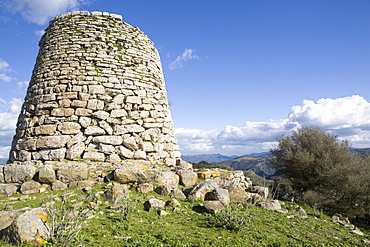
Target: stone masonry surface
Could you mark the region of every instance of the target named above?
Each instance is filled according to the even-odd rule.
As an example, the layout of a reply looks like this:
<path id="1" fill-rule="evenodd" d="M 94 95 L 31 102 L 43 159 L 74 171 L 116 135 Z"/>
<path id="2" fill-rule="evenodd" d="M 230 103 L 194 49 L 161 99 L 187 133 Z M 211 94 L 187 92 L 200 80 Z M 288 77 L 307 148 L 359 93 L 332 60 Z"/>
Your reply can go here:
<path id="1" fill-rule="evenodd" d="M 60 15 L 52 20 L 39 44 L 40 49 L 17 125 L 16 133 L 13 140 L 8 163 L 41 163 L 67 160 L 117 163 L 126 160 L 142 160 L 147 162 L 164 164 L 168 166 L 175 166 L 181 155 L 175 137 L 159 55 L 153 44 L 141 30 L 122 22 L 122 16 L 105 12 L 95 12 L 77 11 Z"/>

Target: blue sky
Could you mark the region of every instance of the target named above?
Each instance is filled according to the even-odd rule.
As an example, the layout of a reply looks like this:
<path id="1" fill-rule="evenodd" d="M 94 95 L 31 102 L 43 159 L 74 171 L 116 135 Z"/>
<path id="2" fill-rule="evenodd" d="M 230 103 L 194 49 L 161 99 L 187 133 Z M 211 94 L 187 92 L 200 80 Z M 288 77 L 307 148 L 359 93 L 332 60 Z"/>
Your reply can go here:
<path id="1" fill-rule="evenodd" d="M 125 22 L 138 27 L 148 35 L 160 52 L 172 115 L 182 154 L 217 153 L 229 155 L 268 151 L 277 138 L 303 126 L 317 126 L 350 141 L 353 147 L 370 147 L 370 0 L 347 1 L 337 0 L 261 0 L 257 1 L 247 0 L 135 0 L 0 0 L 0 156 L 6 157 L 13 135 L 17 116 L 27 88 L 38 51 L 38 42 L 50 19 L 59 14 L 75 10 L 105 11 L 122 15 Z"/>

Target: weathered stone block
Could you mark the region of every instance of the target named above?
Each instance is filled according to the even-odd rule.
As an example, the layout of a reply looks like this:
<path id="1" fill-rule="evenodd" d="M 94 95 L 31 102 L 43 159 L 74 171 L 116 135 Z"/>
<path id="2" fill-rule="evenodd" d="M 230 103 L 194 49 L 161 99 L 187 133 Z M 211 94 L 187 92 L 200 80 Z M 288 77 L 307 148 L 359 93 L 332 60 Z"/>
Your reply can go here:
<path id="1" fill-rule="evenodd" d="M 60 181 L 56 180 L 58 181 L 53 182 L 51 185 L 51 190 L 54 191 L 58 191 L 67 189 L 68 186 L 64 183 Z"/>
<path id="2" fill-rule="evenodd" d="M 106 133 L 105 130 L 97 126 L 89 126 L 85 129 L 84 134 L 88 136 L 100 135 L 104 135 Z"/>
<path id="3" fill-rule="evenodd" d="M 56 175 L 54 170 L 52 166 L 50 165 L 44 165 L 38 172 L 38 181 L 42 183 L 45 183 L 50 184 L 56 181 Z"/>
<path id="4" fill-rule="evenodd" d="M 20 246 L 24 242 L 32 244 L 45 244 L 50 237 L 50 231 L 47 225 L 47 218 L 45 210 L 41 208 L 37 208 L 25 212 L 19 216 L 13 221 L 11 225 L 4 230 L 3 236 L 3 240 Z"/>
<path id="5" fill-rule="evenodd" d="M 52 110 L 51 113 L 52 116 L 65 117 L 71 116 L 74 115 L 74 109 L 70 108 L 56 108 Z"/>
<path id="6" fill-rule="evenodd" d="M 35 181 L 31 180 L 32 181 L 25 182 L 21 185 L 20 190 L 21 193 L 24 194 L 30 194 L 39 193 L 40 185 L 41 184 Z"/>
<path id="7" fill-rule="evenodd" d="M 148 176 L 145 170 L 144 166 L 136 164 L 129 162 L 125 162 L 124 164 L 115 170 L 113 174 L 113 178 L 114 180 L 123 184 L 132 183 L 141 183 L 145 182 L 148 178 Z"/>
<path id="8" fill-rule="evenodd" d="M 21 183 L 32 179 L 36 173 L 36 167 L 29 165 L 8 164 L 7 164 L 4 167 L 4 172 L 5 182 L 8 183 Z"/>
<path id="9" fill-rule="evenodd" d="M 0 196 L 9 196 L 16 192 L 18 188 L 16 185 L 12 184 L 0 184 Z"/>
<path id="10" fill-rule="evenodd" d="M 81 158 L 81 156 L 85 149 L 85 144 L 81 141 L 73 145 L 66 150 L 66 158 L 72 160 L 76 159 L 77 158 Z"/>
<path id="11" fill-rule="evenodd" d="M 74 134 L 78 134 L 80 131 L 81 127 L 78 123 L 72 122 L 63 122 L 58 125 L 58 130 L 63 134 L 67 135 Z"/>
<path id="12" fill-rule="evenodd" d="M 65 145 L 71 138 L 68 136 L 40 136 L 37 141 L 36 143 L 36 147 L 39 149 L 57 148 L 61 148 L 65 146 Z"/>
<path id="13" fill-rule="evenodd" d="M 99 143 L 113 145 L 121 145 L 123 140 L 121 136 L 96 136 L 98 137 L 94 137 L 92 141 L 94 143 Z"/>
<path id="14" fill-rule="evenodd" d="M 57 172 L 57 176 L 60 181 L 64 182 L 68 182 L 77 181 L 81 179 L 87 179 L 88 171 L 87 166 L 85 163 L 73 162 L 69 162 L 59 166 L 59 168 Z"/>
<path id="15" fill-rule="evenodd" d="M 84 159 L 92 161 L 103 162 L 105 161 L 105 157 L 104 153 L 97 152 L 93 151 L 86 151 L 88 152 L 84 152 L 83 156 L 83 160 Z"/>
<path id="16" fill-rule="evenodd" d="M 179 176 L 176 174 L 172 172 L 157 172 L 153 178 L 154 183 L 158 186 L 165 186 L 176 187 L 179 183 Z"/>
<path id="17" fill-rule="evenodd" d="M 55 133 L 56 129 L 56 125 L 44 125 L 36 127 L 35 128 L 35 134 L 38 135 L 51 135 Z"/>
<path id="18" fill-rule="evenodd" d="M 195 185 L 198 180 L 198 175 L 196 173 L 189 170 L 180 170 L 177 174 L 179 175 L 179 179 L 180 179 L 179 183 L 184 186 L 187 187 L 189 187 Z"/>

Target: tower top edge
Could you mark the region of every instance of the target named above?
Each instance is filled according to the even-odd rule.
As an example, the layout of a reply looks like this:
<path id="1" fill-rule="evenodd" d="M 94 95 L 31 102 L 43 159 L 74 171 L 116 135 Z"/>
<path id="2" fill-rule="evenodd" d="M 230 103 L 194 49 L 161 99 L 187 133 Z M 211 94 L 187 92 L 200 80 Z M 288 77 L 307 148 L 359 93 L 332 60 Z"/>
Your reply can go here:
<path id="1" fill-rule="evenodd" d="M 98 16 L 107 17 L 111 17 L 115 19 L 120 20 L 122 23 L 122 15 L 112 13 L 101 11 L 91 11 L 93 12 L 87 11 L 74 11 L 70 12 L 64 13 L 55 17 L 52 21 L 62 18 L 68 17 L 71 16 Z"/>

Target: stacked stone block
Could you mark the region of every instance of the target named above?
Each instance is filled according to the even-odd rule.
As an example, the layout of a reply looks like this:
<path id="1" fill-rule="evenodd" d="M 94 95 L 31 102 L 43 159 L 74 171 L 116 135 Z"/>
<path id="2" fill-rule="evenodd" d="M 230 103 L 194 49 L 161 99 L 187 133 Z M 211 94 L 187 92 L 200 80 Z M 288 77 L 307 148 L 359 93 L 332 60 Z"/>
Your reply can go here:
<path id="1" fill-rule="evenodd" d="M 180 157 L 179 148 L 175 137 L 159 55 L 153 44 L 141 30 L 122 22 L 122 16 L 103 12 L 92 12 L 78 11 L 60 15 L 51 21 L 39 44 L 40 49 L 24 103 L 18 121 L 16 132 L 13 141 L 8 163 L 19 162 L 44 162 L 70 160 L 82 160 L 117 163 L 127 159 L 141 160 L 173 166 Z"/>

